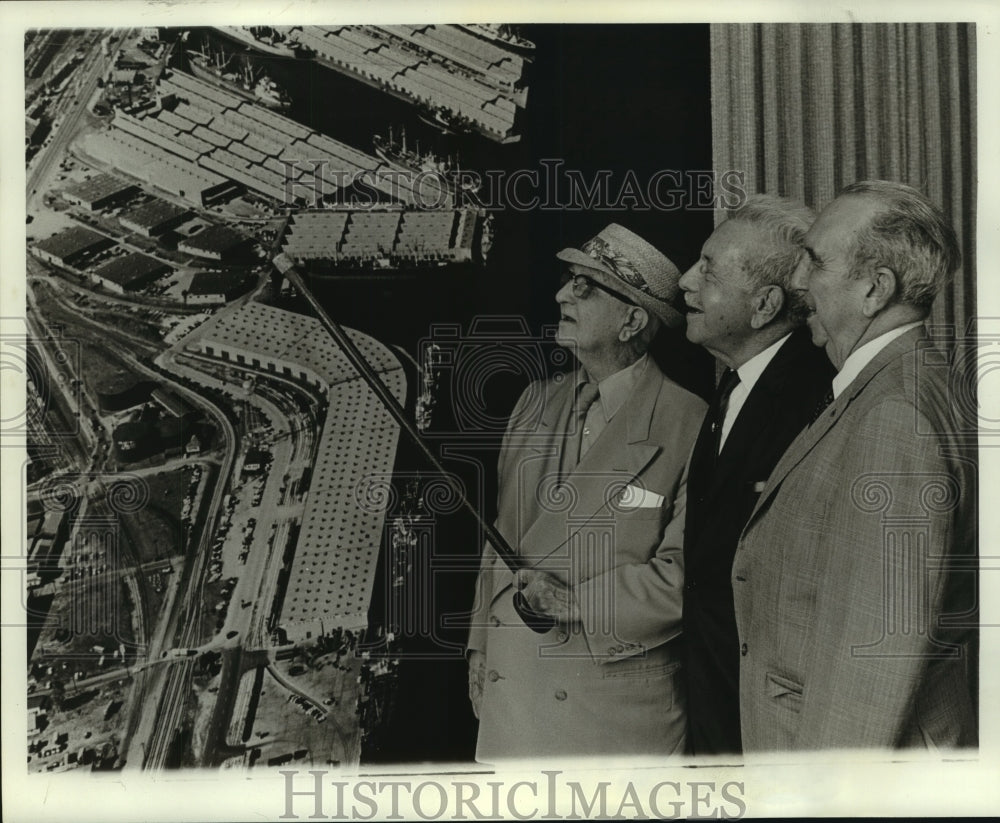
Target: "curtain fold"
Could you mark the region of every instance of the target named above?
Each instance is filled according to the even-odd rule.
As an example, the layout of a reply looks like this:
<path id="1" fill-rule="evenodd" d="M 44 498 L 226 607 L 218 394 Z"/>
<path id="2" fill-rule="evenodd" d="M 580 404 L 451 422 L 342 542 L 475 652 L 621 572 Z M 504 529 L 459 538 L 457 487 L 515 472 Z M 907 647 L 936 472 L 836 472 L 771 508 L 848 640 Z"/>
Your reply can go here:
<path id="1" fill-rule="evenodd" d="M 965 335 L 975 314 L 976 114 L 975 24 L 887 24 L 715 24 L 711 26 L 713 159 L 716 172 L 735 169 L 744 172 L 747 193 L 768 192 L 800 199 L 821 210 L 847 183 L 875 178 L 898 180 L 920 189 L 944 209 L 959 236 L 964 264 L 933 306 L 930 323 L 954 329 L 957 336 Z"/>

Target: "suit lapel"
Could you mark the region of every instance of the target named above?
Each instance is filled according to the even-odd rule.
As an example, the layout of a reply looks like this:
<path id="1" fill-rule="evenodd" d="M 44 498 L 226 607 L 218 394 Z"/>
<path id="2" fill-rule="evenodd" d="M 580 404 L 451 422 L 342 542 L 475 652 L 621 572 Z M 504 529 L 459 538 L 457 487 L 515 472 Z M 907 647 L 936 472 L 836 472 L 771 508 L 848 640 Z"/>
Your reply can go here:
<path id="1" fill-rule="evenodd" d="M 691 455 L 688 480 L 689 500 L 693 497 L 699 498 L 715 485 L 715 473 L 716 457 L 713 453 L 715 438 L 712 426 L 716 416 L 716 401 L 714 397 L 705 415 Z"/>
<path id="2" fill-rule="evenodd" d="M 754 385 L 729 433 L 718 458 L 717 468 L 713 476 L 712 492 L 716 485 L 725 482 L 729 467 L 739 465 L 747 459 L 747 455 L 761 431 L 766 430 L 775 410 L 775 404 L 783 386 L 800 355 L 803 345 L 812 347 L 811 341 L 801 338 L 802 331 L 795 331 L 781 346 Z"/>
<path id="3" fill-rule="evenodd" d="M 547 556 L 567 541 L 575 531 L 595 516 L 607 511 L 609 490 L 621 483 L 631 483 L 658 453 L 660 447 L 648 443 L 650 423 L 662 382 L 662 375 L 651 358 L 634 388 L 632 399 L 621 408 L 577 466 L 566 476 L 565 483 L 572 487 L 575 501 L 569 511 L 557 506 L 542 507 L 535 521 L 521 537 L 526 555 Z M 577 526 L 571 531 L 567 530 L 567 520 Z M 553 543 L 553 536 L 560 533 L 563 539 Z"/>
<path id="4" fill-rule="evenodd" d="M 847 408 L 879 372 L 892 362 L 908 352 L 913 352 L 917 342 L 924 336 L 925 331 L 922 326 L 905 333 L 891 342 L 875 356 L 823 413 L 793 441 L 774 469 L 745 528 L 744 533 L 769 503 L 785 478 L 813 449 L 839 421 Z"/>
<path id="5" fill-rule="evenodd" d="M 510 477 L 504 477 L 503 481 L 516 484 L 517 493 L 511 497 L 519 501 L 517 511 L 513 514 L 516 533 L 510 536 L 511 542 L 516 546 L 542 512 L 542 504 L 536 491 L 555 481 L 559 473 L 568 439 L 566 434 L 572 416 L 577 380 L 568 378 L 553 389 L 549 402 L 545 403 L 536 430 L 517 435 L 512 438 L 511 448 L 517 462 Z"/>
<path id="6" fill-rule="evenodd" d="M 648 443 L 651 421 L 663 379 L 659 369 L 650 358 L 636 385 L 630 401 L 621 408 L 577 466 L 565 477 L 565 484 L 571 488 L 548 505 L 539 504 L 534 522 L 525 522 L 518 548 L 519 553 L 543 565 L 546 558 L 552 558 L 556 565 L 564 566 L 565 552 L 561 550 L 571 541 L 573 535 L 589 521 L 609 513 L 610 492 L 635 479 L 659 453 L 660 446 Z M 572 401 L 561 412 L 554 408 L 543 413 L 542 418 L 553 437 L 549 443 L 564 441 L 555 423 L 567 423 L 572 410 Z M 497 575 L 494 596 L 512 583 L 512 574 Z M 519 497 L 535 496 L 536 485 L 523 490 Z M 526 470 L 522 482 L 530 482 L 535 478 Z M 540 472 L 535 476 L 544 482 L 546 473 Z"/>

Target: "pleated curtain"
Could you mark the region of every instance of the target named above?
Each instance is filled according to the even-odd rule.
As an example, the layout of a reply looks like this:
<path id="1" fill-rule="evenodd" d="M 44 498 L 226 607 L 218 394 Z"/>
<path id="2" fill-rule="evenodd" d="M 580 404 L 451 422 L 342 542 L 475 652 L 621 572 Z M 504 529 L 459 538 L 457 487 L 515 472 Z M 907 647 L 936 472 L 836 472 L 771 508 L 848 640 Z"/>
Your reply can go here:
<path id="1" fill-rule="evenodd" d="M 843 186 L 858 180 L 878 178 L 902 181 L 918 188 L 944 209 L 959 236 L 964 262 L 950 287 L 935 301 L 930 320 L 963 335 L 975 314 L 976 118 L 975 24 L 899 24 L 719 24 L 711 26 L 713 159 L 716 173 L 732 170 L 744 171 L 746 193 L 765 192 L 798 198 L 818 210 L 825 206 Z"/>

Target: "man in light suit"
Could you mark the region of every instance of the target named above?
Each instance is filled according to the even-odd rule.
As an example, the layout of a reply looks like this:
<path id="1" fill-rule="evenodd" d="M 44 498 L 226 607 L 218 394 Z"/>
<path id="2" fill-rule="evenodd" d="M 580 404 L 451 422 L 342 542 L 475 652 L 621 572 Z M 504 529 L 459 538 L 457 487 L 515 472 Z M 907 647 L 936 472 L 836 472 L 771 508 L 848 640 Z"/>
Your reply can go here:
<path id="1" fill-rule="evenodd" d="M 806 308 L 790 285 L 802 253 L 801 242 L 816 216 L 801 203 L 766 195 L 754 195 L 724 220 L 704 244 L 699 261 L 679 280 L 688 308 L 687 339 L 703 346 L 727 366 L 694 447 L 689 468 L 684 545 L 685 580 L 683 618 L 690 751 L 695 755 L 740 753 L 739 677 L 740 659 L 731 581 L 732 564 L 739 536 L 772 469 L 795 436 L 810 423 L 817 405 L 829 390 L 834 371 L 823 351 L 812 344 L 805 326 Z"/>
<path id="2" fill-rule="evenodd" d="M 480 723 L 476 758 L 482 762 L 552 756 L 628 754 L 643 755 L 683 752 L 685 742 L 684 700 L 676 638 L 680 634 L 685 466 L 706 404 L 666 378 L 645 351 L 661 323 L 680 328 L 684 318 L 670 305 L 678 296 L 676 267 L 652 245 L 614 223 L 579 249 L 565 249 L 557 257 L 568 265 L 557 298 L 561 314 L 556 341 L 574 352 L 581 367 L 574 375 L 530 385 L 516 404 L 500 454 L 497 528 L 533 568 L 514 576 L 488 545 L 484 550 L 469 641 L 470 697 Z M 557 621 L 544 635 L 527 628 L 513 608 L 512 597 L 519 589 L 533 609 Z"/>
<path id="3" fill-rule="evenodd" d="M 955 234 L 938 208 L 916 190 L 898 183 L 872 181 L 851 185 L 825 209 L 804 238 L 806 255 L 796 281 L 816 315 L 811 322 L 838 372 L 833 382 L 833 402 L 791 445 L 774 470 L 743 533 L 732 570 L 741 657 L 740 696 L 743 751 L 878 747 L 936 747 L 971 745 L 978 739 L 972 690 L 975 611 L 974 580 L 967 567 L 975 562 L 976 466 L 959 436 L 942 355 L 926 342 L 923 322 L 934 298 L 961 261 Z"/>

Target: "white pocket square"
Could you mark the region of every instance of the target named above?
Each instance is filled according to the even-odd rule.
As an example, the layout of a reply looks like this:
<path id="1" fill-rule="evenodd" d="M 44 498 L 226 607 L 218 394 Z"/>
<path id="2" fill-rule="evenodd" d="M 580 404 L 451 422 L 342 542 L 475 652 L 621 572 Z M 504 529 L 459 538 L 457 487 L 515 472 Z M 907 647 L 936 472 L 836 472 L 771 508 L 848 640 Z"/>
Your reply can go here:
<path id="1" fill-rule="evenodd" d="M 656 508 L 662 506 L 664 499 L 663 495 L 629 484 L 620 495 L 619 500 L 619 504 L 621 508 Z"/>

